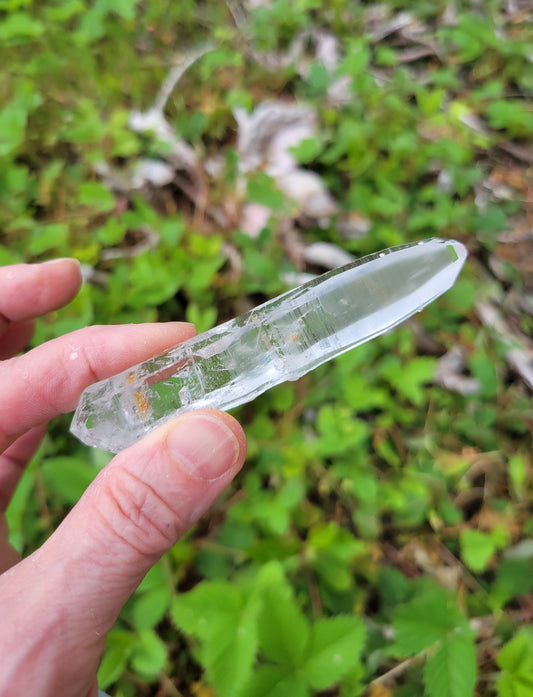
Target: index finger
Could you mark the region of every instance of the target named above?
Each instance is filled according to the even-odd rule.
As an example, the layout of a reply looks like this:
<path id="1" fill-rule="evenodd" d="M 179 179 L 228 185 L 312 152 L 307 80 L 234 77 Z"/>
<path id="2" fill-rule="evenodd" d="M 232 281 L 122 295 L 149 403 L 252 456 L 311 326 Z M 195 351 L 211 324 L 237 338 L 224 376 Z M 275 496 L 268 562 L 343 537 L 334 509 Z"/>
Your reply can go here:
<path id="1" fill-rule="evenodd" d="M 38 264 L 16 264 L 8 266 L 0 267 L 0 334 L 4 333 L 10 324 L 19 322 L 38 317 L 65 305 L 76 295 L 82 282 L 79 262 L 75 259 L 58 259 Z"/>
<path id="2" fill-rule="evenodd" d="M 92 383 L 118 373 L 139 362 L 146 360 L 195 334 L 194 326 L 186 323 L 170 322 L 115 326 L 95 326 L 81 329 L 43 344 L 23 355 L 12 358 L 0 364 L 0 452 L 16 439 L 19 435 L 59 414 L 73 410 L 84 388 Z"/>

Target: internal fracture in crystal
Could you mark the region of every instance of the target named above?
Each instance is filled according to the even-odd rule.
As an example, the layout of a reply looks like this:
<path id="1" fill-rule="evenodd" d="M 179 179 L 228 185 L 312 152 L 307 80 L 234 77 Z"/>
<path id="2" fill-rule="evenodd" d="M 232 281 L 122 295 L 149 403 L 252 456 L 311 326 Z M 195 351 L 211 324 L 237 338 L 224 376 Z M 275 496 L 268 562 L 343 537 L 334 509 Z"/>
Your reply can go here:
<path id="1" fill-rule="evenodd" d="M 91 385 L 83 392 L 70 429 L 84 443 L 114 452 L 124 449 L 166 421 L 187 410 L 207 407 L 226 410 L 250 401 L 271 387 L 287 380 L 295 380 L 332 358 L 391 329 L 430 303 L 453 285 L 467 256 L 465 246 L 453 240 L 430 239 L 422 242 L 391 248 L 329 272 L 215 328 L 177 345 L 163 353 L 114 376 Z"/>

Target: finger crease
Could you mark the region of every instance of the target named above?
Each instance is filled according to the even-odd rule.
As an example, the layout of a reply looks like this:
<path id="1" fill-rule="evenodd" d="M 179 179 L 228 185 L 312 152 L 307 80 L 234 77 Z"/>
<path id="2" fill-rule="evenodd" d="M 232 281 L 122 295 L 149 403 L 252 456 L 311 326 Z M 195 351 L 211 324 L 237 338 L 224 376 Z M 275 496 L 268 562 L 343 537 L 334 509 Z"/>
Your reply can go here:
<path id="1" fill-rule="evenodd" d="M 184 530 L 186 526 L 180 515 L 174 510 L 169 505 L 153 487 L 145 482 L 133 473 L 124 471 L 124 474 L 133 482 L 130 486 L 137 488 L 144 493 L 142 504 L 136 503 L 139 499 L 126 488 L 127 484 L 119 489 L 110 485 L 109 490 L 113 500 L 121 514 L 128 520 L 134 524 L 141 533 L 149 532 L 142 527 L 141 520 L 147 521 L 152 529 L 156 530 L 162 538 L 171 543 L 175 540 L 177 533 Z M 153 498 L 152 505 L 163 508 L 155 515 L 149 515 L 146 510 L 146 503 L 149 496 Z M 165 514 L 170 518 L 171 522 L 166 526 L 162 525 L 159 521 Z M 133 505 L 124 506 L 122 500 L 123 491 Z"/>

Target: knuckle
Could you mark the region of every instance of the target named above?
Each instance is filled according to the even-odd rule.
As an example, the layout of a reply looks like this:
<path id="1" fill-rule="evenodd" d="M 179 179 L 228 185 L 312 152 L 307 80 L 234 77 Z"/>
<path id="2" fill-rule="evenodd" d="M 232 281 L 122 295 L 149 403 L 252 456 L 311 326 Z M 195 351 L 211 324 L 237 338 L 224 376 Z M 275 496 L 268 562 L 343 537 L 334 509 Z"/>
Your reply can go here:
<path id="1" fill-rule="evenodd" d="M 130 471 L 124 469 L 107 477 L 104 485 L 103 510 L 106 527 L 125 544 L 143 556 L 156 559 L 175 542 L 183 528 L 179 515 L 168 504 L 153 488 Z"/>

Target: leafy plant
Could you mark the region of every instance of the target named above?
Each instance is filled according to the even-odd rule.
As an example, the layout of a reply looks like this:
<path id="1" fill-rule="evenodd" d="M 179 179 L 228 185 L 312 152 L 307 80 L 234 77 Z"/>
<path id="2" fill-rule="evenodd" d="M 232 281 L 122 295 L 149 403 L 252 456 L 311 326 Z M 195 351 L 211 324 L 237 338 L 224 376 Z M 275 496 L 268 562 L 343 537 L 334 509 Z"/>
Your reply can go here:
<path id="1" fill-rule="evenodd" d="M 279 564 L 272 562 L 264 566 L 253 582 L 239 588 L 227 582 L 205 582 L 187 594 L 173 598 L 172 616 L 177 625 L 200 641 L 198 656 L 218 694 L 248 697 L 273 694 L 287 694 L 308 695 L 313 690 L 324 689 L 338 682 L 357 665 L 365 637 L 365 626 L 359 618 L 347 616 L 319 619 L 312 623 L 307 620 L 295 601 L 291 587 L 288 583 Z M 253 670 L 257 653 L 265 663 Z"/>
<path id="2" fill-rule="evenodd" d="M 428 651 L 424 673 L 426 692 L 433 697 L 449 696 L 454 697 L 465 697 L 472 695 L 476 680 L 476 653 L 474 641 L 474 634 L 465 617 L 460 613 L 452 599 L 440 588 L 436 587 L 397 609 L 394 620 L 395 638 L 394 652 L 405 655 L 417 654 Z"/>
<path id="3" fill-rule="evenodd" d="M 253 3 L 108 1 L 58 0 L 52 3 L 0 0 L 0 60 L 4 69 L 0 90 L 0 264 L 72 255 L 82 261 L 86 283 L 72 304 L 37 323 L 34 345 L 90 323 L 188 320 L 203 330 L 287 289 L 287 274 L 324 269 L 305 262 L 304 248 L 315 241 L 331 243 L 357 256 L 430 236 L 456 237 L 467 244 L 471 257 L 454 288 L 405 326 L 345 354 L 297 382 L 279 386 L 235 412 L 245 426 L 249 443 L 248 466 L 207 517 L 151 570 L 109 634 L 99 676 L 100 685 L 119 697 L 226 695 L 245 697 L 396 695 L 525 697 L 533 690 L 530 615 L 533 569 L 531 501 L 531 399 L 509 350 L 480 319 L 479 300 L 498 304 L 510 332 L 528 334 L 529 241 L 526 234 L 533 78 L 530 23 L 500 2 L 386 1 L 375 5 L 344 0 Z M 279 98 L 285 103 L 303 101 L 314 114 L 318 130 L 290 150 L 297 163 L 320 177 L 337 204 L 337 213 L 323 221 L 296 217 L 295 207 L 263 164 L 243 179 L 233 107 L 249 110 Z M 13 542 L 24 553 L 38 547 L 110 456 L 83 447 L 69 435 L 67 417 L 56 420 L 24 476 L 7 513 Z M 174 163 L 159 133 L 133 130 L 131 112 L 149 112 L 169 67 L 207 40 L 212 50 L 190 65 L 161 111 L 174 134 L 188 144 L 201 165 L 191 172 Z M 273 214 L 255 239 L 242 230 L 241 207 L 244 202 L 267 206 Z M 167 184 L 131 184 L 140 162 L 148 160 L 172 166 Z M 458 368 L 442 372 L 457 350 Z M 460 390 L 466 378 L 477 390 Z"/>

